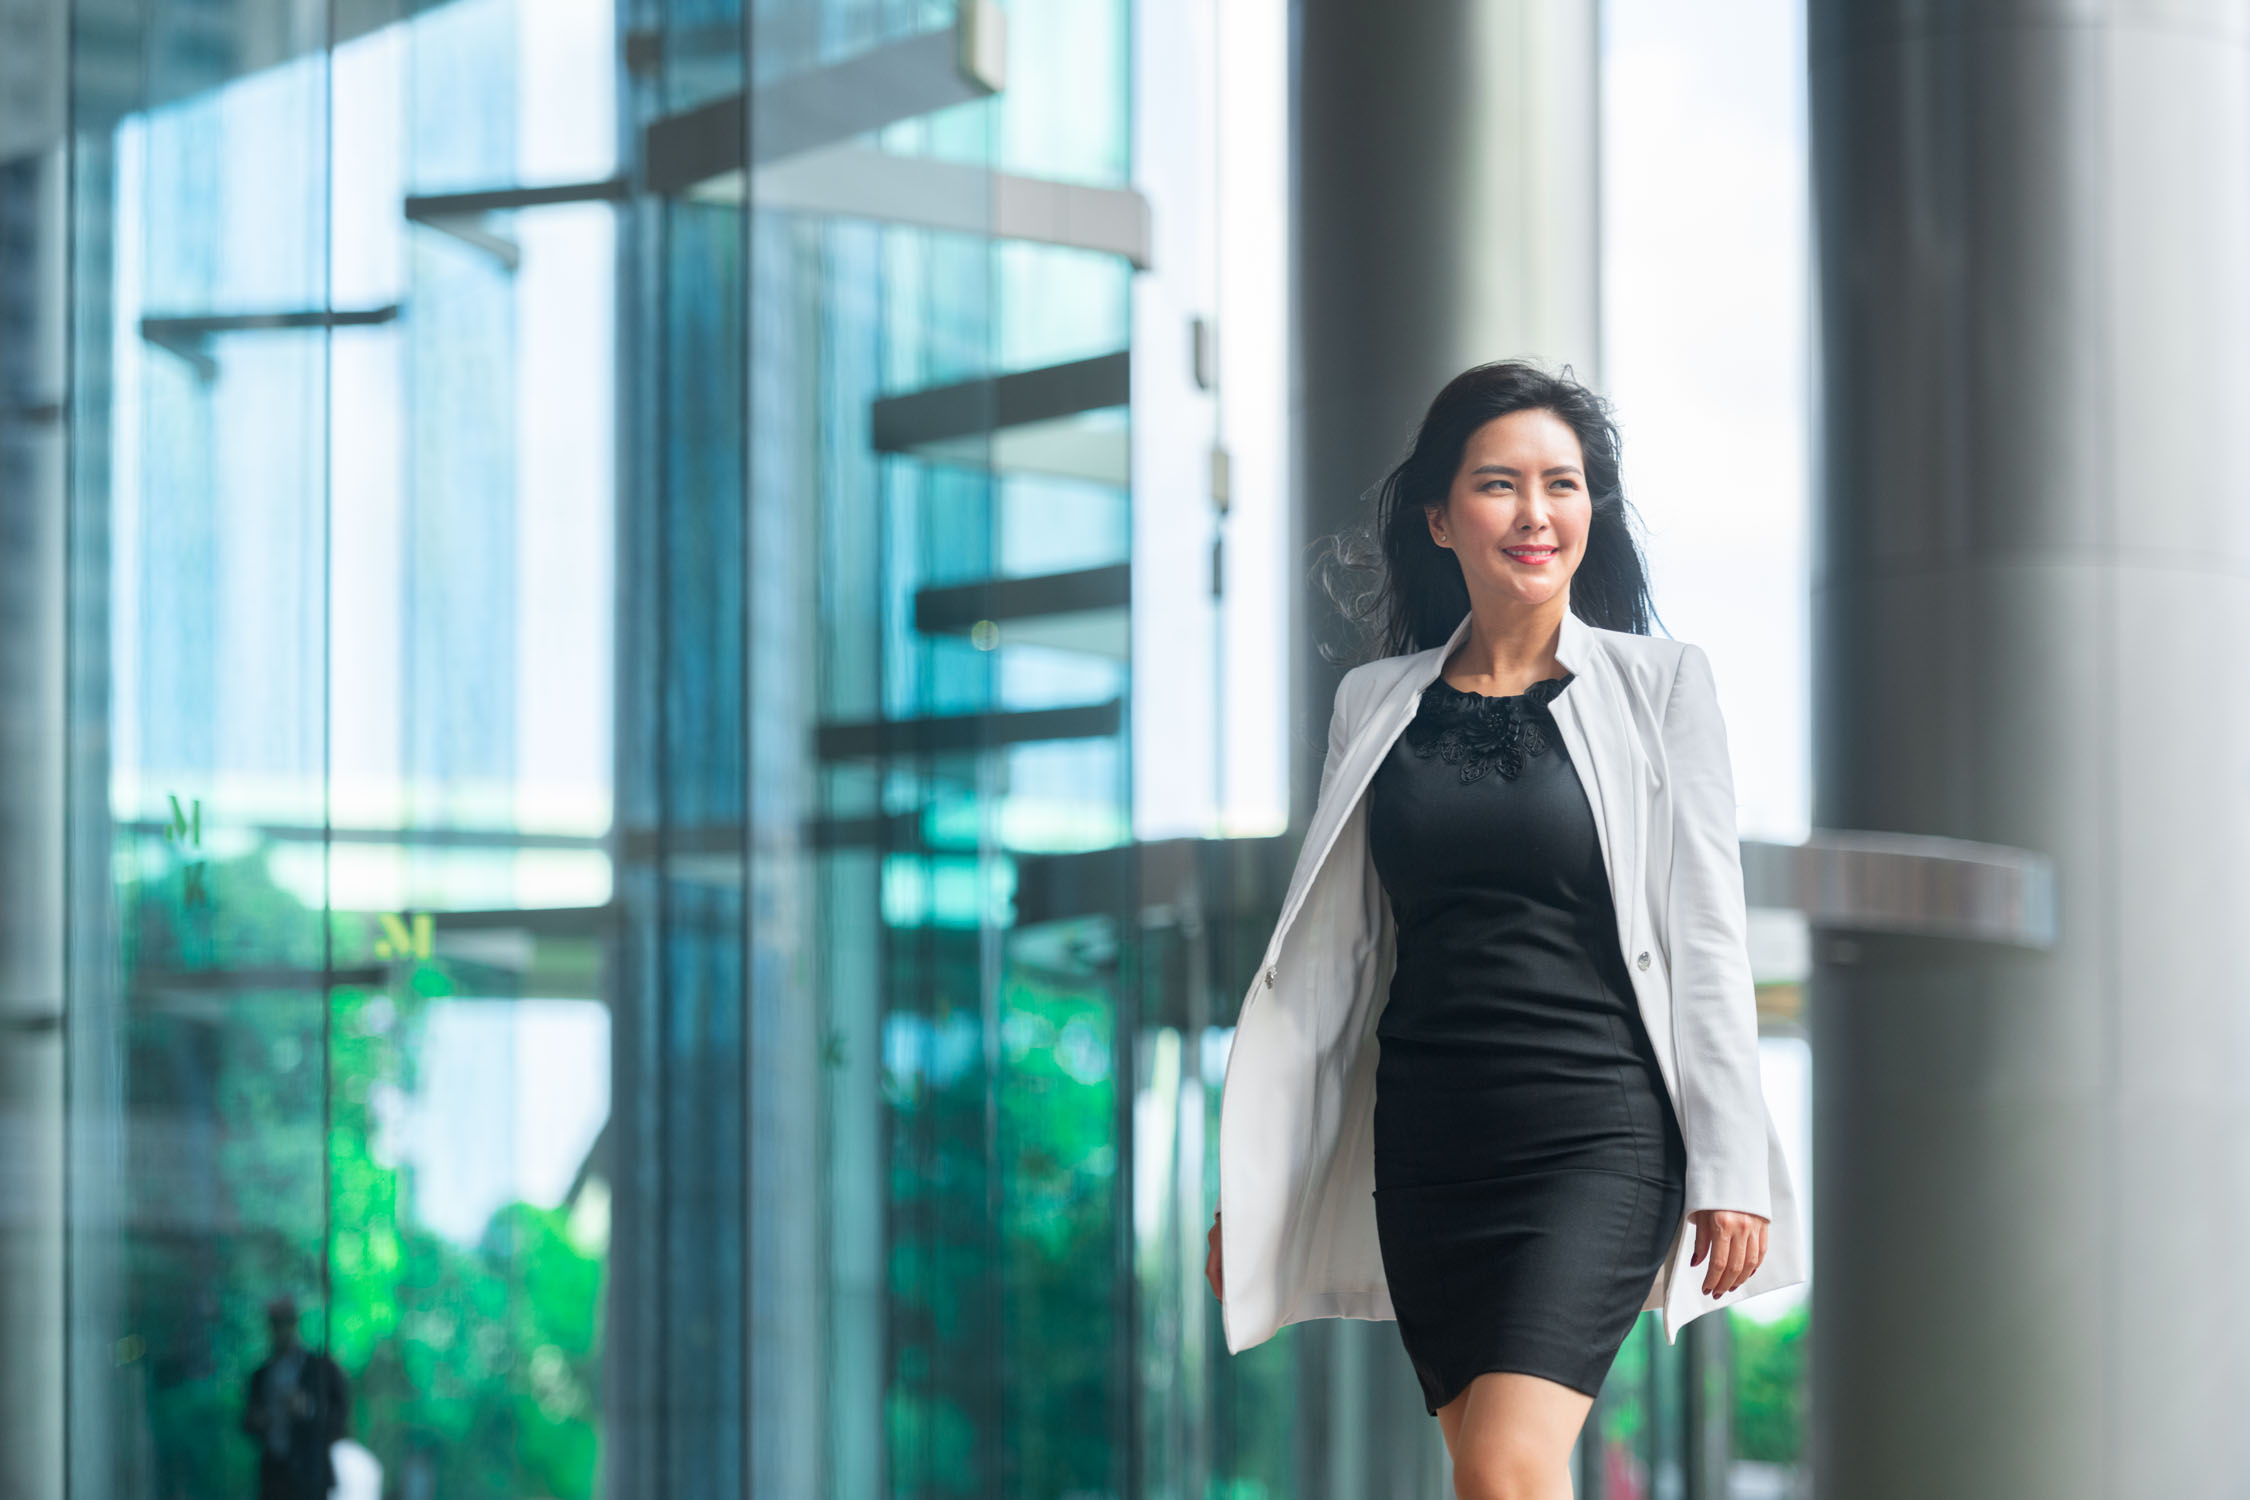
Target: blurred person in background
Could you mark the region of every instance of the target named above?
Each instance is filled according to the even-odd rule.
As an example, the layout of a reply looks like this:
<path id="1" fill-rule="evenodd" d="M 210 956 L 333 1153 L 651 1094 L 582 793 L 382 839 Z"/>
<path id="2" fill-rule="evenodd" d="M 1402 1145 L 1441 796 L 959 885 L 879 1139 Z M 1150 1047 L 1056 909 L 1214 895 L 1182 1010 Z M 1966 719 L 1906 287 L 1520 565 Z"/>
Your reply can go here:
<path id="1" fill-rule="evenodd" d="M 326 1500 L 337 1481 L 330 1448 L 348 1431 L 349 1385 L 340 1367 L 325 1353 L 304 1346 L 298 1331 L 299 1309 L 293 1297 L 281 1293 L 265 1305 L 272 1352 L 249 1376 L 241 1428 L 259 1447 L 258 1500 Z"/>

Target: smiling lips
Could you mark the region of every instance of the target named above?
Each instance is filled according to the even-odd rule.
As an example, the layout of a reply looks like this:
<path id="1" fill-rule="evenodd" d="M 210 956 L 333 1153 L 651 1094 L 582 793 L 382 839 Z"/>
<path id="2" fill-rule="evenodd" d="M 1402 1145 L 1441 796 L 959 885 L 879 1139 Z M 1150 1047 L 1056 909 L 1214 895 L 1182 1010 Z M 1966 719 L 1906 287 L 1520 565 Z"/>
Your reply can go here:
<path id="1" fill-rule="evenodd" d="M 1520 562 L 1531 565 L 1542 565 L 1553 558 L 1557 549 L 1551 545 L 1536 546 L 1501 549 L 1509 556 Z"/>

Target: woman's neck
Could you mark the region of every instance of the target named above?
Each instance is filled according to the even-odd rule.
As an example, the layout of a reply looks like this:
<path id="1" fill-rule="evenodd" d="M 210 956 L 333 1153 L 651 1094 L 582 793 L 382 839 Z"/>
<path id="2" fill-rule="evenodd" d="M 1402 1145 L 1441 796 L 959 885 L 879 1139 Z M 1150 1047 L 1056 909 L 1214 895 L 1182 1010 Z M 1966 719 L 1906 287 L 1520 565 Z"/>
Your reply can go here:
<path id="1" fill-rule="evenodd" d="M 1512 601 L 1475 602 L 1467 636 L 1441 669 L 1441 675 L 1451 686 L 1492 696 L 1508 696 L 1524 692 L 1531 683 L 1561 674 L 1555 654 L 1567 601 L 1567 591 L 1553 599 L 1532 606 Z"/>

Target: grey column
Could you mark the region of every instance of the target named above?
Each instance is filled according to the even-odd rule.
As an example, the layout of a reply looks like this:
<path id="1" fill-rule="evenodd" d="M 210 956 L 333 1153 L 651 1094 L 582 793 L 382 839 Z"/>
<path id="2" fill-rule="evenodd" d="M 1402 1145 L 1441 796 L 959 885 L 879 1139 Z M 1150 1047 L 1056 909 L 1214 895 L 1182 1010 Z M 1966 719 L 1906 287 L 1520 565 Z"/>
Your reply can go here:
<path id="1" fill-rule="evenodd" d="M 1292 234 L 1296 388 L 1293 393 L 1296 574 L 1305 573 L 1304 545 L 1355 520 L 1369 491 L 1404 453 L 1428 401 L 1460 370 L 1490 360 L 1528 355 L 1594 382 L 1598 349 L 1598 31 L 1594 0 L 1417 0 L 1411 5 L 1371 5 L 1362 0 L 1298 0 L 1292 112 L 1297 158 Z M 1303 589 L 1296 617 L 1295 810 L 1301 827 L 1317 785 L 1337 668 L 1322 662 L 1312 643 L 1335 637 L 1333 611 Z"/>
<path id="2" fill-rule="evenodd" d="M 1833 934 L 1817 945 L 1812 1011 L 1816 1085 L 1815 1467 L 1823 1498 L 2234 1495 L 2250 1480 L 2250 1282 L 2240 1271 L 2250 1226 L 2250 996 L 2239 936 L 2250 907 L 2250 452 L 2250 16 L 2241 2 L 1812 0 L 1809 32 L 1824 352 L 1822 520 L 1815 584 L 1816 825 L 1968 837 L 2045 852 L 2055 859 L 2059 943 L 2048 952 Z"/>
<path id="3" fill-rule="evenodd" d="M 1345 666 L 1324 660 L 1317 643 L 1338 639 L 1335 612 L 1305 580 L 1309 544 L 1357 520 L 1381 476 L 1403 456 L 1428 401 L 1461 369 L 1492 360 L 1526 355 L 1594 382 L 1598 349 L 1598 32 L 1594 0 L 1420 0 L 1395 6 L 1355 0 L 1297 0 L 1292 117 L 1297 162 L 1292 227 L 1294 358 L 1294 706 L 1292 712 L 1293 824 L 1302 830 L 1317 789 L 1334 690 Z M 1390 1322 L 1322 1319 L 1294 1330 L 1300 1368 L 1298 1482 L 1307 1497 L 1448 1493 L 1443 1445 Z"/>
<path id="4" fill-rule="evenodd" d="M 64 1048 L 65 717 L 65 339 L 67 212 L 67 19 L 58 5 L 0 0 L 0 33 L 10 39 L 0 58 L 0 247 L 0 419 L 0 831 L 0 1348 L 0 1500 L 30 1500 L 63 1494 L 65 1469 Z"/>

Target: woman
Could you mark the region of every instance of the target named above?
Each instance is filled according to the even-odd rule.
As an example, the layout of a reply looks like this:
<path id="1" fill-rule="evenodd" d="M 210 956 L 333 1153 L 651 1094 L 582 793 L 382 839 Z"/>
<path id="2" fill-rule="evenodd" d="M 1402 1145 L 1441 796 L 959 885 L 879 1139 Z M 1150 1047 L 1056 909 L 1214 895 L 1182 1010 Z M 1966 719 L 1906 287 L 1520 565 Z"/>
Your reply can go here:
<path id="1" fill-rule="evenodd" d="M 1661 1307 L 1668 1340 L 1699 1313 L 1805 1278 L 1795 1194 L 1761 1087 L 1731 769 L 1709 662 L 1699 648 L 1650 634 L 1646 572 L 1626 522 L 1616 429 L 1601 398 L 1569 378 L 1506 361 L 1466 371 L 1435 397 L 1410 453 L 1384 483 L 1375 520 L 1380 556 L 1364 608 L 1388 653 L 1349 672 L 1337 692 L 1319 800 L 1275 934 L 1241 1015 L 1227 1067 L 1221 1118 L 1220 1189 L 1206 1269 L 1236 1351 L 1306 1317 L 1392 1318 L 1453 1459 L 1460 1494 L 1568 1497 L 1568 1455 L 1604 1376 L 1640 1310 Z"/>

